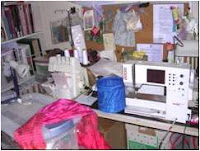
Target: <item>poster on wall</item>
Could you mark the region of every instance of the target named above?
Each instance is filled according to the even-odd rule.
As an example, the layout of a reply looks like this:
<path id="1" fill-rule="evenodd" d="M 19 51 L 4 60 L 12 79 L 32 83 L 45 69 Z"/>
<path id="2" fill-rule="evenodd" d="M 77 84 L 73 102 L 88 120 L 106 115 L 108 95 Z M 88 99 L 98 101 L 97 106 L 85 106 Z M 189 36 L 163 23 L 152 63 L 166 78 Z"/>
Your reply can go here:
<path id="1" fill-rule="evenodd" d="M 64 19 L 62 19 L 55 21 L 50 22 L 51 34 L 52 45 L 53 44 L 58 44 L 60 43 L 69 41 L 68 30 L 68 23 L 66 18 Z"/>

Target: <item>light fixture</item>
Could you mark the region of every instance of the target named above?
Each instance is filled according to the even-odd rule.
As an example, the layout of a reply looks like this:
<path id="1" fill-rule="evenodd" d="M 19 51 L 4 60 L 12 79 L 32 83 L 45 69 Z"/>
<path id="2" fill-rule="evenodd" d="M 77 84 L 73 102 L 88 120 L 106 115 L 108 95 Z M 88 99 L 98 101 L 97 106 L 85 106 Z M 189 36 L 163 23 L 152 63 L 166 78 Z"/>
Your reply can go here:
<path id="1" fill-rule="evenodd" d="M 15 70 L 17 73 L 21 78 L 26 77 L 24 76 L 28 73 L 29 69 L 29 66 L 26 64 L 19 64 L 18 62 L 14 61 L 10 61 L 9 63 L 11 68 L 15 69 Z"/>

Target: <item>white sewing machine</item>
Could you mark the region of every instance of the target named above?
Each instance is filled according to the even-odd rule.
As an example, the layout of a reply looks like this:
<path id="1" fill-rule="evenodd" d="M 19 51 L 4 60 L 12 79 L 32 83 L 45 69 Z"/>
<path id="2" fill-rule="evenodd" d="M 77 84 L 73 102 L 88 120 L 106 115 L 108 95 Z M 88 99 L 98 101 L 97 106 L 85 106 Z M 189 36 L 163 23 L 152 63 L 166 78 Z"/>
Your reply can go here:
<path id="1" fill-rule="evenodd" d="M 123 78 L 125 85 L 129 91 L 127 91 L 125 113 L 135 114 L 159 118 L 184 123 L 191 118 L 191 110 L 188 109 L 188 102 L 191 98 L 192 94 L 192 89 L 190 89 L 190 79 L 191 73 L 190 66 L 184 65 L 180 66 L 173 64 L 162 63 L 148 62 L 134 61 L 130 61 L 123 64 Z"/>
<path id="2" fill-rule="evenodd" d="M 53 82 L 54 80 L 55 84 L 52 84 L 51 81 L 49 81 L 41 85 L 45 88 L 46 92 L 47 91 L 54 97 L 59 98 L 63 98 L 72 99 L 78 96 L 81 92 L 82 91 L 84 91 L 84 86 L 89 86 L 88 77 L 87 72 L 85 68 L 81 67 L 80 63 L 77 58 L 71 57 L 66 57 L 58 55 L 58 56 L 49 58 L 49 62 L 48 71 L 52 72 Z"/>

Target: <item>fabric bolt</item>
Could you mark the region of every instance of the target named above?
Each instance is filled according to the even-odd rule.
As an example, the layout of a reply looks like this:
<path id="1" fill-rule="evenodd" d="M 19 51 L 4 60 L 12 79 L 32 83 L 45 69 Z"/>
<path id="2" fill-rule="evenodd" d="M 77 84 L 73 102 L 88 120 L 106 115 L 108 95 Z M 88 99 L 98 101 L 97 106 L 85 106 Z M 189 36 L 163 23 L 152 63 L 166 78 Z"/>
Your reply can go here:
<path id="1" fill-rule="evenodd" d="M 128 30 L 127 27 L 127 21 L 132 17 L 134 17 L 132 12 L 130 12 L 124 13 L 119 10 L 118 10 L 113 22 L 113 28 L 115 44 L 117 45 L 130 47 L 134 47 L 135 45 L 135 37 L 134 30 Z"/>
<path id="2" fill-rule="evenodd" d="M 98 125 L 97 116 L 95 112 L 93 110 L 86 106 L 84 106 L 78 103 L 71 100 L 64 99 L 60 99 L 48 105 L 41 109 L 31 118 L 23 125 L 17 129 L 14 133 L 14 138 L 17 143 L 24 149 L 44 149 L 46 148 L 46 144 L 42 133 L 42 127 L 46 124 L 54 124 L 58 122 L 61 122 L 68 119 L 72 119 L 80 117 L 82 117 L 81 121 L 78 124 L 76 128 L 77 130 L 78 145 L 83 147 L 87 149 L 110 149 L 110 147 L 105 141 L 103 137 L 99 132 L 98 129 Z"/>

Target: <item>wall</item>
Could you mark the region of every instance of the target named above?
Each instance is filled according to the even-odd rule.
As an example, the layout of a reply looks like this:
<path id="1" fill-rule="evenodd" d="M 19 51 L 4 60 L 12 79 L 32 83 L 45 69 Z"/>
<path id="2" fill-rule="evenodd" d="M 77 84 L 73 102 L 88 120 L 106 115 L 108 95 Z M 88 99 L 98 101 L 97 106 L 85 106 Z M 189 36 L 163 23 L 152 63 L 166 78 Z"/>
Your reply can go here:
<path id="1" fill-rule="evenodd" d="M 81 10 L 81 5 L 85 6 L 87 5 L 92 6 L 93 4 L 97 4 L 101 3 L 102 4 L 104 2 L 95 2 L 97 3 L 91 2 L 76 2 L 58 1 L 59 2 L 51 1 L 34 1 L 36 2 L 31 2 L 33 5 L 33 16 L 35 19 L 35 26 L 37 30 L 37 31 L 41 31 L 44 33 L 39 35 L 39 36 L 42 42 L 42 50 L 52 49 L 55 48 L 59 48 L 63 49 L 70 48 L 70 46 L 69 42 L 66 42 L 58 44 L 52 44 L 51 39 L 50 22 L 53 21 L 66 17 L 67 17 L 67 13 L 55 13 L 54 11 L 58 9 L 68 9 L 74 6 L 79 10 Z M 193 1 L 189 2 L 191 9 L 191 13 L 192 13 L 194 17 L 198 19 L 198 1 Z M 166 3 L 168 2 L 164 2 L 162 3 Z M 157 2 L 152 2 L 155 3 Z"/>
<path id="2" fill-rule="evenodd" d="M 192 1 L 190 2 L 189 3 L 189 4 L 192 16 L 196 19 L 199 20 L 199 1 Z"/>
<path id="3" fill-rule="evenodd" d="M 69 42 L 65 42 L 57 44 L 52 44 L 51 37 L 50 22 L 52 21 L 56 21 L 63 18 L 67 17 L 67 13 L 65 10 L 63 13 L 59 12 L 55 13 L 55 10 L 69 9 L 72 7 L 76 7 L 76 8 L 80 13 L 81 11 L 81 6 L 80 6 L 76 4 L 64 1 L 57 1 L 59 2 L 53 1 L 38 1 L 36 2 L 32 2 L 33 8 L 34 6 L 33 12 L 35 23 L 35 24 L 37 31 L 41 31 L 44 33 L 40 34 L 40 36 L 41 40 L 43 38 L 42 42 L 41 42 L 43 49 L 42 47 L 43 52 L 45 50 L 56 48 L 64 49 L 68 48 L 72 48 L 71 47 Z"/>

